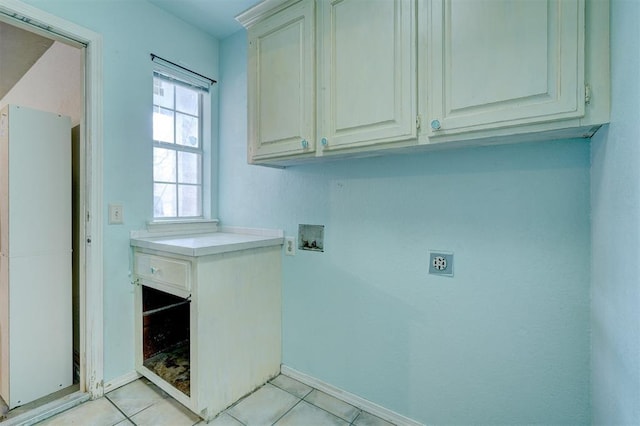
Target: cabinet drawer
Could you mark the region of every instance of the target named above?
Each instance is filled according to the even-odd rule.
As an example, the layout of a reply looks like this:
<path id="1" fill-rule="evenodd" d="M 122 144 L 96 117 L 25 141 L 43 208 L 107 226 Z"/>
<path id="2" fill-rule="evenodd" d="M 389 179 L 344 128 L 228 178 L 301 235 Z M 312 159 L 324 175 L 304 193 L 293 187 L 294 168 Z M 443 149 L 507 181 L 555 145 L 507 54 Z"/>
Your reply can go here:
<path id="1" fill-rule="evenodd" d="M 135 274 L 140 278 L 160 283 L 175 288 L 189 291 L 191 288 L 191 278 L 190 269 L 191 265 L 189 261 L 182 260 L 141 253 L 135 253 Z"/>

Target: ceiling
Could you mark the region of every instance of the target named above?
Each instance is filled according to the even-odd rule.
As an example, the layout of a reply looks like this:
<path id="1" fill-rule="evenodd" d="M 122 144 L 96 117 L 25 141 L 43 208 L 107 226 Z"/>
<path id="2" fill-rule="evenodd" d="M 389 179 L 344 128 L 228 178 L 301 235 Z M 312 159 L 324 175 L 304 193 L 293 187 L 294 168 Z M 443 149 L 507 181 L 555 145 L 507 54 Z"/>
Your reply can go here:
<path id="1" fill-rule="evenodd" d="M 261 1 L 262 0 L 149 0 L 150 2 L 220 40 L 224 39 L 242 28 L 242 26 L 234 19 L 237 15 Z"/>
<path id="2" fill-rule="evenodd" d="M 209 34 L 215 38 L 221 40 L 243 28 L 235 19 L 237 15 L 261 1 L 262 0 L 149 0 L 150 2 L 177 17 Z M 9 91 L 54 42 L 49 39 L 0 21 L 0 100 Z"/>
<path id="3" fill-rule="evenodd" d="M 54 41 L 0 21 L 0 99 L 2 99 L 6 94 L 32 66 L 53 43 Z"/>

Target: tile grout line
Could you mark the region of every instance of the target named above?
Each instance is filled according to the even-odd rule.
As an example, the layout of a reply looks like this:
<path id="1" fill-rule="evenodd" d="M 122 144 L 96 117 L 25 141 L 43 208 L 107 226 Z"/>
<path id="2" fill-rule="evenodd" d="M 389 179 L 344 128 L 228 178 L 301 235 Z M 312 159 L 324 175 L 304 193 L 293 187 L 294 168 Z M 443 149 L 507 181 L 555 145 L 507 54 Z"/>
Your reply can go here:
<path id="1" fill-rule="evenodd" d="M 277 388 L 282 390 L 297 398 L 304 400 L 313 390 L 317 390 L 311 386 L 309 391 L 301 397 L 300 397 L 292 392 L 276 384 L 271 382 L 266 382 L 269 383 Z"/>
<path id="2" fill-rule="evenodd" d="M 347 425 L 352 425 L 362 412 L 362 410 L 354 406 L 358 411 L 358 414 L 354 417 L 353 421 L 349 421 L 343 418 L 336 414 L 329 411 L 310 402 L 305 400 L 305 402 L 321 410 L 326 412 L 339 419 L 344 421 L 349 424 Z"/>
<path id="3" fill-rule="evenodd" d="M 275 426 L 278 421 L 279 421 L 290 412 L 298 405 L 303 401 L 302 399 L 298 399 L 298 401 L 288 410 L 284 413 L 271 424 L 271 426 Z"/>
<path id="4" fill-rule="evenodd" d="M 275 422 L 271 425 L 273 426 L 291 411 L 298 405 L 299 405 L 301 401 L 312 392 L 313 392 L 314 388 L 310 387 L 311 391 L 310 389 L 303 397 L 300 397 L 294 394 L 288 390 L 274 383 L 271 382 L 275 379 L 271 379 L 273 380 L 267 382 L 278 389 L 282 390 L 295 397 L 298 398 L 298 402 L 295 404 L 281 416 L 275 420 Z"/>
<path id="5" fill-rule="evenodd" d="M 283 388 L 274 383 L 267 382 L 279 389 L 283 390 L 291 395 L 300 399 L 301 400 L 297 403 L 289 410 L 280 417 L 276 421 L 272 426 L 280 420 L 287 414 L 297 405 L 302 401 L 303 401 L 315 407 L 332 415 L 337 418 L 342 420 L 346 422 L 351 426 L 361 414 L 363 410 L 359 408 L 340 400 L 346 404 L 358 410 L 358 414 L 354 417 L 352 421 L 349 421 L 321 407 L 320 407 L 305 399 L 307 397 L 314 391 L 323 392 L 318 389 L 309 386 L 311 390 L 302 397 L 301 398 L 286 389 Z"/>
<path id="6" fill-rule="evenodd" d="M 267 381 L 266 383 L 253 390 L 253 391 L 245 395 L 233 403 L 214 417 L 214 419 L 225 413 L 244 426 L 248 426 L 246 424 L 239 419 L 234 416 L 230 413 L 230 410 L 241 403 L 241 402 L 249 397 L 267 384 L 271 382 Z"/>
<path id="7" fill-rule="evenodd" d="M 125 416 L 125 419 L 130 421 L 135 426 L 136 426 L 136 423 L 125 413 L 112 401 L 110 399 L 106 393 L 104 396 L 104 398 L 110 403 L 122 414 Z M 122 420 L 119 422 L 120 423 Z M 117 422 L 116 425 L 118 424 Z"/>
<path id="8" fill-rule="evenodd" d="M 305 402 L 338 418 L 346 422 L 351 426 L 360 415 L 363 411 L 363 410 L 338 398 L 333 397 L 336 399 L 341 402 L 354 408 L 357 410 L 357 414 L 352 421 L 350 421 L 336 414 L 305 399 Z M 327 394 L 316 388 L 312 388 L 312 389 L 322 393 Z"/>
<path id="9" fill-rule="evenodd" d="M 269 383 L 277 388 L 282 390 L 299 399 L 297 403 L 293 405 L 290 409 L 277 419 L 272 425 L 273 426 L 291 411 L 298 405 L 310 394 L 316 389 L 312 387 L 311 386 L 309 391 L 301 397 L 299 397 L 288 390 L 281 387 L 274 383 L 268 382 Z M 310 402 L 306 401 L 304 401 L 308 403 Z"/>
<path id="10" fill-rule="evenodd" d="M 232 418 L 240 423 L 241 425 L 246 426 L 246 424 L 239 419 L 234 416 L 230 413 L 228 411 L 228 409 L 219 414 L 223 414 L 225 413 Z M 217 415 L 216 417 L 218 417 Z"/>

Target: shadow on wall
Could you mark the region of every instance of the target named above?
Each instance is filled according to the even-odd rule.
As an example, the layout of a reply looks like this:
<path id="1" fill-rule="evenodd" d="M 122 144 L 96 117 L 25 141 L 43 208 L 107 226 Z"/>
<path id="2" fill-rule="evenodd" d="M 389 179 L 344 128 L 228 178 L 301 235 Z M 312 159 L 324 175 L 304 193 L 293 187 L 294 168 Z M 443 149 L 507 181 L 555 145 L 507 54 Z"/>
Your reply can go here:
<path id="1" fill-rule="evenodd" d="M 572 139 L 557 141 L 511 144 L 425 151 L 417 151 L 400 154 L 387 154 L 376 157 L 333 159 L 323 159 L 315 163 L 293 166 L 278 171 L 285 173 L 304 175 L 319 175 L 335 177 L 381 178 L 444 175 L 461 175 L 534 170 L 538 171 L 577 168 L 583 168 L 585 159 L 580 156 L 568 156 L 555 150 L 573 151 L 573 143 L 589 145 L 589 139 Z"/>

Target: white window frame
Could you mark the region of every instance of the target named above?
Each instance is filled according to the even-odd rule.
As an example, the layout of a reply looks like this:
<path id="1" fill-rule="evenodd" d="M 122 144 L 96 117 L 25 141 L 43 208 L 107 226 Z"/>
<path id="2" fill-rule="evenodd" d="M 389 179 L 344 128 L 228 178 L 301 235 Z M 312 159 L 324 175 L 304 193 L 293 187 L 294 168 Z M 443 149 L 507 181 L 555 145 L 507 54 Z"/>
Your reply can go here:
<path id="1" fill-rule="evenodd" d="M 154 189 L 156 183 L 177 183 L 177 177 L 175 182 L 164 182 L 155 180 L 153 166 L 152 170 L 152 210 L 151 214 L 152 220 L 149 224 L 179 223 L 208 222 L 211 218 L 211 209 L 212 167 L 211 108 L 211 97 L 209 86 L 196 85 L 192 84 L 192 77 L 181 70 L 176 70 L 154 62 L 153 73 L 153 82 L 155 78 L 160 78 L 176 86 L 182 84 L 201 88 L 199 96 L 200 100 L 199 133 L 200 148 L 196 149 L 174 143 L 169 143 L 153 140 L 152 156 L 153 160 L 153 148 L 163 148 L 181 152 L 197 153 L 201 155 L 201 173 L 200 192 L 201 216 L 179 216 L 178 206 L 179 201 L 176 197 L 176 216 L 166 217 L 155 217 L 155 202 Z M 174 88 L 174 137 L 175 135 L 175 92 Z M 157 107 L 152 99 L 152 108 Z M 153 83 L 152 90 L 156 85 Z"/>

